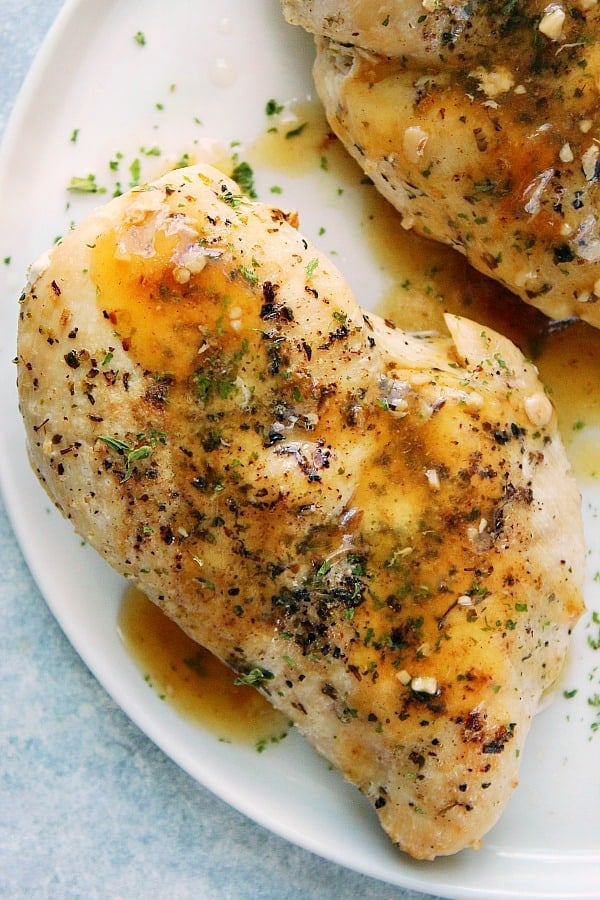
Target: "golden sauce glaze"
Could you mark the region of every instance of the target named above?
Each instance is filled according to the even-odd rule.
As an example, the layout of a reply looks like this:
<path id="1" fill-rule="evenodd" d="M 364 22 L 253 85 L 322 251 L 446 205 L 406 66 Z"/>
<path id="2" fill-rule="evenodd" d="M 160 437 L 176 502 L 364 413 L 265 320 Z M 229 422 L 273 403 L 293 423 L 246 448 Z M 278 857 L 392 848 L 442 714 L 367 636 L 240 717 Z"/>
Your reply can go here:
<path id="1" fill-rule="evenodd" d="M 331 134 L 319 104 L 309 102 L 292 105 L 270 120 L 267 129 L 246 152 L 252 166 L 297 176 L 321 168 L 334 183 L 355 188 L 360 199 L 359 214 L 375 265 L 384 271 L 390 286 L 375 311 L 409 331 L 445 331 L 443 315 L 447 311 L 468 317 L 509 336 L 536 365 L 557 411 L 561 433 L 577 478 L 597 478 L 600 467 L 600 331 L 578 321 L 554 323 L 503 288 L 470 267 L 460 253 L 403 229 L 400 216 L 377 192 Z M 128 589 L 123 599 L 119 626 L 123 641 L 152 687 L 185 716 L 216 733 L 221 739 L 254 744 L 260 749 L 285 735 L 288 723 L 254 688 L 234 685 L 234 674 L 211 654 L 196 644 L 136 589 Z M 185 338 L 181 333 L 176 341 L 154 334 L 149 316 L 148 333 L 131 334 L 138 354 L 144 345 L 149 368 L 188 367 Z M 142 273 L 127 271 L 127 261 L 107 263 L 109 255 L 99 248 L 96 257 L 107 270 L 94 273 L 106 287 L 129 279 L 126 303 L 114 308 L 116 324 L 126 328 L 129 320 L 141 321 L 134 308 L 139 301 L 135 285 Z M 156 296 L 156 304 L 172 304 L 173 316 L 167 316 L 168 329 L 176 330 L 179 304 L 186 294 L 185 288 L 173 282 L 170 296 Z M 180 348 L 179 360 L 158 359 L 164 347 L 176 345 Z M 164 311 L 158 318 L 164 328 Z M 194 317 L 184 316 L 189 325 Z M 161 253 L 155 262 L 160 267 Z"/>

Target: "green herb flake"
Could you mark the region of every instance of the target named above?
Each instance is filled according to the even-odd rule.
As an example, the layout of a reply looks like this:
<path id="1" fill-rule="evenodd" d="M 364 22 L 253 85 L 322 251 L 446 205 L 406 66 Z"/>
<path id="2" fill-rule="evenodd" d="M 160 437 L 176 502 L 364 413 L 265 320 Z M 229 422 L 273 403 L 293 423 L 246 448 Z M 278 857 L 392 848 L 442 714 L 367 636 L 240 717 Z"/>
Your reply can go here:
<path id="1" fill-rule="evenodd" d="M 146 44 L 146 38 L 143 32 L 138 30 L 134 36 L 134 38 L 135 42 L 140 46 L 145 46 Z"/>
<path id="2" fill-rule="evenodd" d="M 285 133 L 285 139 L 292 139 L 301 135 L 309 123 L 305 122 L 290 130 Z"/>
<path id="3" fill-rule="evenodd" d="M 149 457 L 158 443 L 166 444 L 166 435 L 152 428 L 148 436 L 143 433 L 137 434 L 137 443 L 133 446 L 122 440 L 111 436 L 104 435 L 100 435 L 98 439 L 120 455 L 124 456 L 125 460 L 125 472 L 120 483 L 125 483 L 133 475 L 132 464 L 145 459 Z"/>
<path id="4" fill-rule="evenodd" d="M 283 111 L 284 107 L 283 105 L 278 103 L 275 99 L 271 99 L 267 101 L 265 109 L 266 115 L 269 116 L 277 115 Z"/>
<path id="5" fill-rule="evenodd" d="M 258 686 L 265 680 L 271 680 L 275 677 L 270 671 L 255 667 L 246 674 L 235 679 L 234 684 L 237 686 L 245 685 Z"/>
<path id="6" fill-rule="evenodd" d="M 134 159 L 129 167 L 129 171 L 132 179 L 130 183 L 131 187 L 139 186 L 141 174 L 141 165 L 140 161 L 137 157 L 136 159 Z"/>
<path id="7" fill-rule="evenodd" d="M 100 186 L 96 181 L 96 176 L 91 173 L 84 177 L 76 176 L 72 177 L 67 187 L 67 190 L 72 193 L 105 193 L 106 188 Z"/>
<path id="8" fill-rule="evenodd" d="M 197 675 L 201 677 L 205 677 L 207 673 L 205 663 L 204 653 L 200 652 L 191 657 L 187 658 L 183 660 L 184 664 Z"/>
<path id="9" fill-rule="evenodd" d="M 318 258 L 314 258 L 309 261 L 306 267 L 306 279 L 310 280 L 315 272 L 319 265 L 319 261 Z"/>
<path id="10" fill-rule="evenodd" d="M 220 199 L 232 208 L 236 209 L 243 205 L 247 201 L 243 194 L 234 194 L 230 191 L 226 189 L 220 193 Z"/>
<path id="11" fill-rule="evenodd" d="M 233 170 L 231 177 L 238 185 L 243 193 L 252 199 L 257 199 L 257 194 L 254 185 L 254 175 L 253 170 L 247 162 L 242 161 L 237 164 Z"/>
<path id="12" fill-rule="evenodd" d="M 79 135 L 79 128 L 75 128 L 72 133 L 70 138 L 70 142 L 75 143 L 76 143 Z"/>
<path id="13" fill-rule="evenodd" d="M 238 268 L 238 270 L 242 275 L 250 284 L 254 286 L 258 284 L 259 279 L 255 272 L 245 266 L 241 265 Z"/>
<path id="14" fill-rule="evenodd" d="M 587 642 L 589 647 L 593 650 L 600 650 L 600 627 L 599 629 L 597 638 L 590 635 L 587 636 Z M 593 624 L 600 626 L 600 615 L 597 611 L 593 611 L 592 616 L 592 620 Z"/>
<path id="15" fill-rule="evenodd" d="M 189 154 L 185 151 L 173 167 L 176 169 L 181 168 L 185 168 L 191 164 L 191 159 Z"/>
<path id="16" fill-rule="evenodd" d="M 323 578 L 331 569 L 331 565 L 326 559 L 318 569 L 316 574 L 318 578 Z"/>

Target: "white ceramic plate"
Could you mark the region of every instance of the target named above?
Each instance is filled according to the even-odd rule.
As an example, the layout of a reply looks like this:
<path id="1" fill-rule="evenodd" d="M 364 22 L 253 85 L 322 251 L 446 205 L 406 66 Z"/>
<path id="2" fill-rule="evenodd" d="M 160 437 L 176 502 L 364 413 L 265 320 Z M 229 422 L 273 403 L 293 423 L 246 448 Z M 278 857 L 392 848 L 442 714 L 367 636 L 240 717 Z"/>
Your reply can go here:
<path id="1" fill-rule="evenodd" d="M 0 473 L 9 513 L 33 573 L 58 621 L 91 670 L 126 712 L 164 751 L 201 783 L 252 818 L 291 841 L 340 864 L 397 885 L 450 897 L 600 897 L 600 733 L 591 729 L 598 711 L 587 702 L 599 688 L 600 653 L 590 648 L 587 638 L 599 633 L 589 614 L 578 628 L 564 687 L 579 691 L 570 701 L 561 697 L 537 718 L 528 744 L 520 786 L 500 824 L 488 835 L 483 849 L 430 863 L 414 863 L 394 850 L 365 802 L 295 735 L 261 755 L 248 748 L 224 744 L 181 718 L 151 693 L 117 637 L 116 619 L 124 585 L 50 507 L 27 465 L 14 385 L 15 332 L 18 297 L 28 263 L 102 198 L 70 195 L 65 189 L 72 177 L 94 173 L 99 184 L 129 183 L 128 163 L 140 156 L 146 169 L 205 146 L 207 140 L 251 142 L 266 128 L 265 104 L 271 97 L 285 101 L 310 95 L 311 40 L 282 21 L 277 0 L 170 0 L 103 0 L 102 4 L 76 0 L 65 6 L 29 77 L 11 121 L 0 157 Z M 300 208 L 303 230 L 318 242 L 320 226 L 326 226 L 325 250 L 337 249 L 336 260 L 365 304 L 376 302 L 383 278 L 365 243 L 358 202 L 350 189 L 341 197 L 320 171 L 295 176 L 257 171 L 258 192 L 264 197 L 275 180 L 284 189 L 280 204 Z M 599 570 L 598 485 L 584 484 L 583 489 L 590 553 L 587 600 L 590 610 L 600 610 L 600 586 L 592 576 Z M 160 159 L 139 152 L 160 146 Z M 119 159 L 120 173 L 111 172 L 108 161 Z"/>

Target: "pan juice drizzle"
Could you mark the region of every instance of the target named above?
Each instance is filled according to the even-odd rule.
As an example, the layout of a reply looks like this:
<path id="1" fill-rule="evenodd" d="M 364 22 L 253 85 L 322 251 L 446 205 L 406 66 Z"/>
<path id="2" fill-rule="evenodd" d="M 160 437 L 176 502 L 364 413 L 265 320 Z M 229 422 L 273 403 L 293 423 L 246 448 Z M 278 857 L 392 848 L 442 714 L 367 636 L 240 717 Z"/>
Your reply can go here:
<path id="1" fill-rule="evenodd" d="M 584 480 L 600 477 L 600 331 L 578 321 L 554 323 L 496 283 L 474 270 L 458 252 L 403 229 L 400 215 L 380 196 L 330 132 L 319 103 L 303 102 L 286 105 L 268 115 L 266 129 L 247 150 L 246 157 L 253 168 L 272 171 L 275 184 L 277 173 L 296 176 L 321 170 L 321 185 L 330 203 L 341 192 L 354 191 L 359 220 L 375 266 L 385 273 L 388 287 L 374 311 L 407 331 L 445 331 L 443 313 L 450 312 L 468 317 L 511 338 L 527 357 L 534 361 L 557 412 L 562 437 L 577 479 Z M 186 717 L 213 732 L 221 739 L 254 745 L 260 750 L 284 736 L 289 724 L 253 687 L 234 685 L 235 675 L 209 652 L 189 638 L 139 591 L 129 588 L 123 598 L 119 624 L 122 639 L 152 688 Z M 273 193 L 259 199 L 288 207 Z M 328 233 L 323 250 L 330 251 L 333 236 Z"/>
<path id="2" fill-rule="evenodd" d="M 215 733 L 222 741 L 250 744 L 260 750 L 284 737 L 288 729 L 287 719 L 270 705 L 267 700 L 252 687 L 235 684 L 235 674 L 214 656 L 191 639 L 138 589 L 130 587 L 124 594 L 119 617 L 119 630 L 126 648 L 141 669 L 150 688 L 176 708 L 183 716 Z"/>

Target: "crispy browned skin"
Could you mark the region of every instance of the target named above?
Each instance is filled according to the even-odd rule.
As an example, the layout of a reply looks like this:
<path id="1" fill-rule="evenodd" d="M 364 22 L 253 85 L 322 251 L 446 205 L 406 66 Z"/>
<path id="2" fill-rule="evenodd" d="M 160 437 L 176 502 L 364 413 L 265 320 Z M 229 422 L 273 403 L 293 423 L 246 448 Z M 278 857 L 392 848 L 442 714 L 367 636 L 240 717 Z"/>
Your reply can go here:
<path id="1" fill-rule="evenodd" d="M 415 857 L 430 858 L 476 845 L 500 815 L 517 783 L 519 756 L 542 693 L 552 685 L 561 667 L 572 626 L 582 610 L 583 543 L 579 501 L 549 403 L 532 365 L 505 339 L 466 320 L 448 317 L 451 336 L 415 337 L 361 312 L 339 272 L 274 209 L 244 199 L 234 184 L 208 168 L 189 168 L 112 202 L 70 233 L 34 271 L 21 305 L 17 378 L 31 461 L 47 491 L 82 536 L 194 637 L 243 675 L 250 673 L 264 694 L 370 799 L 391 839 Z"/>
<path id="2" fill-rule="evenodd" d="M 598 122 L 600 74 L 600 6 L 596 3 L 567 4 L 482 2 L 452 4 L 419 2 L 379 4 L 379 18 L 370 2 L 284 2 L 284 12 L 318 35 L 315 82 L 333 130 L 386 197 L 403 215 L 405 226 L 457 248 L 479 269 L 555 319 L 577 316 L 600 326 L 600 230 L 598 217 L 600 169 Z"/>

